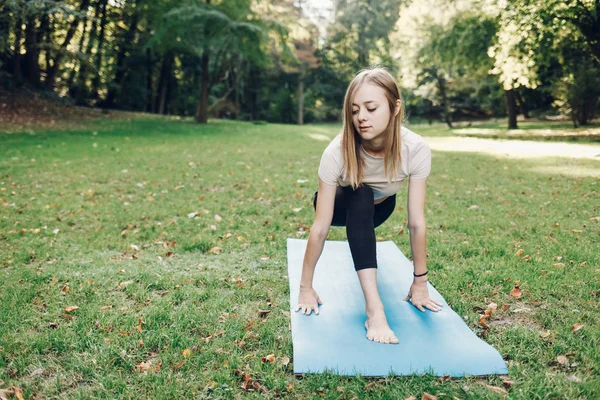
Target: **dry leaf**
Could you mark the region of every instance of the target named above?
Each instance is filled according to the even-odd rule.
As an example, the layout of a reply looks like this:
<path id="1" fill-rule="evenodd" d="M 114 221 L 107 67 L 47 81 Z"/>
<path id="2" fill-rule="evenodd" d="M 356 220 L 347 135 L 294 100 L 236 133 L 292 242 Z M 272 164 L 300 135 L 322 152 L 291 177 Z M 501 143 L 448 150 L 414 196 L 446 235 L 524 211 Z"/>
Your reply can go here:
<path id="1" fill-rule="evenodd" d="M 287 366 L 289 364 L 290 360 L 290 358 L 288 357 L 283 357 L 279 359 L 280 362 L 283 366 Z"/>
<path id="2" fill-rule="evenodd" d="M 259 310 L 258 312 L 258 316 L 262 318 L 267 317 L 265 316 L 271 312 L 271 310 L 270 310 Z"/>
<path id="3" fill-rule="evenodd" d="M 504 379 L 503 382 L 504 387 L 508 390 L 514 383 L 514 381 L 510 379 Z"/>
<path id="4" fill-rule="evenodd" d="M 424 392 L 422 396 L 421 400 L 437 400 L 437 396 L 432 395 L 426 392 Z"/>
<path id="5" fill-rule="evenodd" d="M 490 327 L 486 322 L 486 321 L 485 317 L 481 317 L 483 318 L 480 318 L 479 323 L 480 326 L 485 329 L 490 329 Z"/>
<path id="6" fill-rule="evenodd" d="M 253 325 L 255 320 L 253 317 L 250 322 L 242 329 L 245 330 L 249 330 Z"/>
<path id="7" fill-rule="evenodd" d="M 584 324 L 581 324 L 577 323 L 579 324 L 574 324 L 572 327 L 573 332 L 575 332 L 583 328 L 584 326 Z"/>
<path id="8" fill-rule="evenodd" d="M 523 249 L 519 249 L 516 253 L 515 256 L 520 257 L 525 251 Z"/>
<path id="9" fill-rule="evenodd" d="M 260 257 L 260 260 L 264 260 L 262 261 L 268 260 L 272 257 L 264 255 Z"/>
<path id="10" fill-rule="evenodd" d="M 568 358 L 566 356 L 560 355 L 556 357 L 557 362 L 562 365 L 568 365 Z"/>
<path id="11" fill-rule="evenodd" d="M 275 355 L 273 354 L 269 354 L 261 359 L 263 363 L 269 362 L 270 363 L 274 362 L 275 360 Z"/>
<path id="12" fill-rule="evenodd" d="M 222 251 L 223 250 L 219 247 L 214 247 L 209 250 L 209 253 L 216 254 L 220 254 Z"/>
<path id="13" fill-rule="evenodd" d="M 183 359 L 185 360 L 183 360 L 171 368 L 173 368 L 175 370 L 179 369 L 184 365 L 187 360 Z"/>
<path id="14" fill-rule="evenodd" d="M 215 215 L 214 217 L 215 221 L 220 222 L 222 221 L 222 217 L 220 215 L 216 214 Z"/>
<path id="15" fill-rule="evenodd" d="M 158 360 L 154 359 L 150 359 L 147 361 L 143 361 L 136 363 L 135 370 L 137 372 L 143 373 L 146 374 L 149 372 L 154 372 L 158 373 L 161 369 L 162 362 L 159 358 Z"/>
<path id="16" fill-rule="evenodd" d="M 499 387 L 489 385 L 485 385 L 487 389 L 488 389 L 497 393 L 505 395 L 505 394 L 509 394 L 508 393 L 506 390 Z"/>
<path id="17" fill-rule="evenodd" d="M 516 286 L 511 290 L 510 295 L 518 299 L 519 299 L 522 297 L 522 293 L 519 287 L 517 286 Z"/>
<path id="18" fill-rule="evenodd" d="M 567 380 L 577 383 L 581 383 L 582 382 L 581 378 L 578 377 L 574 375 L 571 375 L 566 377 Z"/>
<path id="19" fill-rule="evenodd" d="M 78 309 L 80 308 L 77 306 L 69 306 L 64 309 L 65 312 L 69 313 Z"/>
<path id="20" fill-rule="evenodd" d="M 186 358 L 189 358 L 191 356 L 192 352 L 190 349 L 185 349 L 182 351 L 182 355 Z"/>

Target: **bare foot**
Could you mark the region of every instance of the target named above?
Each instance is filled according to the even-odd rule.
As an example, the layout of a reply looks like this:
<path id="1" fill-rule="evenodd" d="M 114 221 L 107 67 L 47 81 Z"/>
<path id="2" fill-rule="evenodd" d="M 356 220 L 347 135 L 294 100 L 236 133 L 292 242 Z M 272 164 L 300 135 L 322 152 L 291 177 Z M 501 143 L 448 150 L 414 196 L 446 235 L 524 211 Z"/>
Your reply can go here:
<path id="1" fill-rule="evenodd" d="M 368 317 L 367 321 L 365 323 L 365 327 L 367 330 L 367 335 L 366 335 L 368 339 L 376 342 L 383 343 L 398 344 L 399 341 L 389 326 L 386 319 L 385 314 L 383 310 L 371 314 L 367 313 Z"/>

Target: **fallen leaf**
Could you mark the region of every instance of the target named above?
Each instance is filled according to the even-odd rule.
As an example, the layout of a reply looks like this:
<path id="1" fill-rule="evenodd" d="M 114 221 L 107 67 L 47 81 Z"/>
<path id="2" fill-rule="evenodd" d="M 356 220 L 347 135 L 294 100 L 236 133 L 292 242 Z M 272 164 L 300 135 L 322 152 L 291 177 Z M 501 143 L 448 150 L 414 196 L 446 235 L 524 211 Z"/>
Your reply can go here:
<path id="1" fill-rule="evenodd" d="M 577 323 L 579 324 L 574 324 L 572 327 L 573 332 L 575 332 L 583 328 L 584 326 L 584 324 L 581 324 Z"/>
<path id="2" fill-rule="evenodd" d="M 126 281 L 119 283 L 119 287 L 120 289 L 124 289 L 128 287 L 129 285 L 133 283 L 133 281 L 131 280 L 127 281 Z"/>
<path id="3" fill-rule="evenodd" d="M 290 358 L 288 357 L 283 357 L 279 359 L 280 362 L 283 366 L 287 366 L 289 364 L 290 360 Z"/>
<path id="4" fill-rule="evenodd" d="M 266 317 L 265 316 L 271 312 L 271 310 L 259 310 L 258 312 L 258 316 L 262 318 Z"/>
<path id="5" fill-rule="evenodd" d="M 191 356 L 192 352 L 190 349 L 185 349 L 182 351 L 182 355 L 186 358 L 189 358 Z"/>
<path id="6" fill-rule="evenodd" d="M 568 358 L 566 356 L 560 355 L 556 357 L 557 362 L 562 365 L 568 365 Z"/>
<path id="7" fill-rule="evenodd" d="M 518 299 L 519 299 L 522 297 L 522 293 L 519 287 L 517 286 L 513 286 L 515 287 L 511 290 L 510 295 Z"/>
<path id="8" fill-rule="evenodd" d="M 111 310 L 112 308 L 112 306 L 102 306 L 100 309 L 100 311 L 104 312 L 105 311 Z"/>
<path id="9" fill-rule="evenodd" d="M 468 210 L 474 210 L 480 208 L 476 205 L 472 205 L 468 207 Z"/>
<path id="10" fill-rule="evenodd" d="M 77 306 L 69 306 L 64 309 L 65 312 L 69 313 L 78 309 L 80 308 Z"/>
<path id="11" fill-rule="evenodd" d="M 504 386 L 507 390 L 514 384 L 514 381 L 510 379 L 506 379 L 502 382 Z"/>
<path id="12" fill-rule="evenodd" d="M 515 256 L 519 257 L 523 254 L 524 254 L 525 251 L 523 249 L 519 249 L 516 253 Z"/>
<path id="13" fill-rule="evenodd" d="M 273 354 L 269 354 L 261 359 L 263 363 L 269 362 L 270 363 L 274 362 L 275 360 L 275 355 Z"/>
<path id="14" fill-rule="evenodd" d="M 424 392 L 422 396 L 421 400 L 437 400 L 437 396 L 432 395 L 426 392 Z"/>
<path id="15" fill-rule="evenodd" d="M 162 362 L 160 359 L 156 359 L 152 358 L 147 361 L 143 361 L 136 363 L 135 367 L 135 371 L 138 372 L 146 374 L 149 372 L 154 372 L 158 373 L 161 369 Z"/>
<path id="16" fill-rule="evenodd" d="M 484 317 L 480 318 L 479 323 L 480 326 L 485 329 L 490 329 L 490 326 L 486 323 L 486 319 L 487 318 Z"/>
<path id="17" fill-rule="evenodd" d="M 581 378 L 578 377 L 574 375 L 571 375 L 566 377 L 567 380 L 577 383 L 581 383 L 582 382 Z"/>
<path id="18" fill-rule="evenodd" d="M 215 215 L 214 217 L 215 221 L 220 222 L 222 221 L 222 217 L 220 215 L 216 214 Z"/>
<path id="19" fill-rule="evenodd" d="M 268 260 L 272 257 L 264 255 L 260 257 L 260 260 L 264 260 L 262 261 Z"/>
<path id="20" fill-rule="evenodd" d="M 209 250 L 209 253 L 216 254 L 220 254 L 222 251 L 223 250 L 219 247 L 214 247 Z"/>
<path id="21" fill-rule="evenodd" d="M 255 319 L 253 317 L 250 322 L 242 329 L 245 330 L 249 330 L 254 324 Z"/>
<path id="22" fill-rule="evenodd" d="M 497 393 L 502 394 L 508 394 L 508 392 L 506 390 L 499 387 L 489 385 L 485 385 L 487 389 L 488 389 Z"/>
<path id="23" fill-rule="evenodd" d="M 183 359 L 185 360 L 183 360 L 177 364 L 172 367 L 175 370 L 179 369 L 184 365 L 187 360 Z"/>

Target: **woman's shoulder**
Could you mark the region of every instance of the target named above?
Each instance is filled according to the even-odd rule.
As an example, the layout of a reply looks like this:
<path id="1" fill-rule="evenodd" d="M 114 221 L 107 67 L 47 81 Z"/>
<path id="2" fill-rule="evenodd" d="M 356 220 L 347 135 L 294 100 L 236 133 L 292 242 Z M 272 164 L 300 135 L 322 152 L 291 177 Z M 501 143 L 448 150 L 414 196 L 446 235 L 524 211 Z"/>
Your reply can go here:
<path id="1" fill-rule="evenodd" d="M 331 140 L 327 146 L 324 151 L 325 152 L 332 154 L 341 154 L 341 146 L 342 132 L 340 132 Z"/>
<path id="2" fill-rule="evenodd" d="M 426 140 L 420 135 L 414 132 L 408 128 L 404 126 L 401 127 L 402 135 L 402 145 L 407 147 L 410 149 L 417 149 L 423 146 L 428 146 Z"/>

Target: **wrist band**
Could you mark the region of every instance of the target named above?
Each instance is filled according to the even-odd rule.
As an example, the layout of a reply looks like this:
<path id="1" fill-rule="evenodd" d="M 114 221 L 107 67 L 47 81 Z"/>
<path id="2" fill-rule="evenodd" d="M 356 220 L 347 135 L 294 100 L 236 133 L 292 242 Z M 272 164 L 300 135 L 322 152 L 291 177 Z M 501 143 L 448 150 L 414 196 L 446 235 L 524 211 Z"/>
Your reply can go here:
<path id="1" fill-rule="evenodd" d="M 427 275 L 428 271 L 424 273 L 419 275 L 414 274 L 414 271 L 413 274 L 415 277 L 419 277 Z"/>

